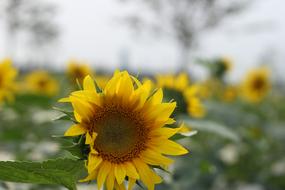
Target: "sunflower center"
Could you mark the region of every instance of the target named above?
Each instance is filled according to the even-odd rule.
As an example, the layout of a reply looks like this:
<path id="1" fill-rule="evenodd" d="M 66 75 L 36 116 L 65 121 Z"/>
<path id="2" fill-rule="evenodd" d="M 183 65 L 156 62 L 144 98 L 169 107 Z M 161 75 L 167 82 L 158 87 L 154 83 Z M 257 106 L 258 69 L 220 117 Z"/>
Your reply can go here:
<path id="1" fill-rule="evenodd" d="M 94 130 L 98 135 L 97 136 L 94 145 L 94 149 L 97 150 L 101 157 L 104 159 L 114 163 L 121 163 L 129 161 L 136 157 L 138 157 L 140 152 L 145 149 L 145 144 L 147 137 L 148 131 L 143 120 L 139 115 L 139 114 L 127 109 L 119 107 L 115 107 L 111 108 L 103 108 L 93 122 Z"/>
<path id="2" fill-rule="evenodd" d="M 74 78 L 79 79 L 85 78 L 84 77 L 84 71 L 83 73 L 82 69 L 78 68 L 75 68 L 74 71 Z"/>
<path id="3" fill-rule="evenodd" d="M 259 77 L 255 79 L 253 83 L 253 88 L 257 90 L 259 90 L 263 89 L 264 85 L 265 87 L 265 81 L 261 78 Z"/>
<path id="4" fill-rule="evenodd" d="M 38 81 L 38 86 L 42 89 L 43 89 L 47 86 L 48 82 L 48 80 L 46 79 L 42 79 Z"/>
<path id="5" fill-rule="evenodd" d="M 3 84 L 3 78 L 1 72 L 0 75 L 0 88 Z"/>

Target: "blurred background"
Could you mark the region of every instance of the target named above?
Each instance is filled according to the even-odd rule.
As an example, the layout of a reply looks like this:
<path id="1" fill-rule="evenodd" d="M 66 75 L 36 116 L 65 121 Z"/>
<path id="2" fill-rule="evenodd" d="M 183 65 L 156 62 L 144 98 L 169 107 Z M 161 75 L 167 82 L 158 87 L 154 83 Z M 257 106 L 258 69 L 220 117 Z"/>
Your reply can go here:
<path id="1" fill-rule="evenodd" d="M 38 160 L 69 155 L 61 149 L 67 144 L 53 137 L 53 135 L 61 135 L 71 122 L 66 121 L 51 121 L 60 116 L 57 100 L 77 88 L 76 79 L 81 83 L 83 75 L 90 74 L 103 88 L 114 69 L 126 69 L 142 79 L 149 77 L 155 87 L 162 87 L 168 100 L 174 99 L 180 103 L 175 115 L 185 121 L 189 128 L 198 131 L 197 136 L 181 140 L 193 153 L 178 160 L 171 170 L 172 175 L 164 174 L 166 181 L 156 189 L 197 190 L 280 190 L 285 189 L 285 96 L 285 77 L 283 73 L 285 69 L 285 27 L 284 10 L 285 2 L 281 0 L 159 0 L 88 0 L 82 1 L 58 0 L 0 0 L 0 61 L 0 103 L 0 160 Z M 58 189 L 61 187 L 39 186 L 8 183 L 0 181 L 0 189 Z M 83 189 L 95 189 L 95 185 L 79 185 Z"/>
<path id="2" fill-rule="evenodd" d="M 282 77 L 281 69 L 284 69 L 284 36 L 285 24 L 283 11 L 284 3 L 280 0 L 269 1 L 263 0 L 254 1 L 240 0 L 222 1 L 224 0 L 199 2 L 193 1 L 182 1 L 178 3 L 174 1 L 149 0 L 145 1 L 109 0 L 103 2 L 87 0 L 83 2 L 76 1 L 71 3 L 67 0 L 56 1 L 48 0 L 35 1 L 31 0 L 1 0 L 0 31 L 0 57 L 13 57 L 16 64 L 22 67 L 32 65 L 46 67 L 52 63 L 52 68 L 63 69 L 65 61 L 71 58 L 77 58 L 88 60 L 91 65 L 95 67 L 112 69 L 125 66 L 136 71 L 146 71 L 150 72 L 161 71 L 177 71 L 182 64 L 196 72 L 191 63 L 197 57 L 231 56 L 235 62 L 236 68 L 233 72 L 233 78 L 240 77 L 248 68 L 260 64 L 271 64 Z"/>

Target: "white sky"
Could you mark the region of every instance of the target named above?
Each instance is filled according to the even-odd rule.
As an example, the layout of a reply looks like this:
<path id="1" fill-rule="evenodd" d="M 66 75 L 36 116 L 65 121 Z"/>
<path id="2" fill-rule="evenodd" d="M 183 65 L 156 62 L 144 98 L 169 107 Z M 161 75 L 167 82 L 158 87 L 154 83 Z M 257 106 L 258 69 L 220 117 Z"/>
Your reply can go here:
<path id="1" fill-rule="evenodd" d="M 56 61 L 55 67 L 64 67 L 64 62 L 70 58 L 76 58 L 89 61 L 94 67 L 113 69 L 119 67 L 121 54 L 127 51 L 129 56 L 129 66 L 133 69 L 139 71 L 167 71 L 175 70 L 178 59 L 178 54 L 173 41 L 161 38 L 157 39 L 150 36 L 139 37 L 134 35 L 126 26 L 119 23 L 118 19 L 130 10 L 117 0 L 84 0 L 80 1 L 60 0 L 47 0 L 52 1 L 58 5 L 59 12 L 57 17 L 57 21 L 61 28 L 61 36 L 57 46 L 54 50 L 55 54 L 53 56 Z M 236 64 L 233 73 L 234 78 L 240 77 L 247 69 L 261 63 L 266 63 L 271 61 L 279 68 L 279 74 L 283 74 L 285 67 L 285 11 L 285 0 L 256 0 L 255 4 L 241 15 L 229 20 L 215 30 L 203 35 L 199 49 L 194 54 L 208 58 L 216 56 L 225 55 L 232 57 Z M 4 39 L 0 37 L 0 57 L 4 57 L 5 50 L 3 44 Z M 0 25 L 0 36 L 4 36 L 3 32 L 1 22 Z"/>

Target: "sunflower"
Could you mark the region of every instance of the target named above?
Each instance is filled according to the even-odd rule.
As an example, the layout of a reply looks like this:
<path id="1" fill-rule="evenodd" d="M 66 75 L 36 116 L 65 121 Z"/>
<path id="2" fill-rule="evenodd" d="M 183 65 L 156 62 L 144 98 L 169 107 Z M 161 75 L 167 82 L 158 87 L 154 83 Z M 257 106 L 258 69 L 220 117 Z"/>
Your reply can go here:
<path id="1" fill-rule="evenodd" d="M 184 96 L 186 100 L 187 104 L 187 110 L 190 115 L 196 118 L 200 118 L 204 116 L 205 114 L 205 109 L 201 100 L 202 94 L 201 96 L 202 90 L 202 86 L 200 85 L 194 84 L 196 85 L 189 86 L 184 92 Z"/>
<path id="2" fill-rule="evenodd" d="M 92 79 L 89 75 L 84 79 L 83 86 L 83 90 L 74 92 L 67 98 L 60 99 L 60 102 L 70 102 L 74 109 L 74 113 L 77 123 L 69 128 L 65 133 L 65 136 L 75 136 L 84 134 L 86 138 L 86 142 L 90 147 L 87 164 L 88 176 L 82 181 L 89 181 L 97 179 L 98 189 L 100 189 L 105 183 L 107 190 L 119 189 L 125 189 L 124 181 L 128 180 L 128 190 L 132 189 L 137 180 L 141 180 L 145 184 L 148 189 L 153 190 L 155 185 L 163 181 L 155 172 L 153 166 L 160 166 L 166 168 L 174 161 L 165 155 L 182 155 L 189 152 L 180 145 L 169 139 L 178 132 L 181 128 L 169 128 L 165 125 L 176 122 L 170 117 L 176 106 L 176 102 L 162 103 L 163 95 L 162 89 L 158 89 L 155 93 L 151 93 L 150 83 L 146 82 L 142 84 L 135 78 L 129 75 L 127 71 L 121 72 L 117 71 L 106 85 L 104 89 L 97 91 Z"/>
<path id="3" fill-rule="evenodd" d="M 199 85 L 201 89 L 200 93 L 202 97 L 203 98 L 207 99 L 214 98 L 219 98 L 221 93 L 223 89 L 223 82 L 220 80 L 216 78 L 208 78 L 200 83 Z"/>
<path id="4" fill-rule="evenodd" d="M 242 84 L 242 93 L 245 99 L 251 102 L 259 102 L 266 96 L 269 91 L 271 87 L 271 84 L 269 78 L 269 70 L 266 68 L 260 68 L 252 70 L 248 73 Z"/>
<path id="5" fill-rule="evenodd" d="M 181 73 L 177 76 L 169 74 L 167 75 L 159 75 L 156 77 L 157 85 L 158 87 L 165 88 L 174 89 L 178 91 L 182 92 L 188 87 L 189 83 L 188 75 L 185 73 Z"/>
<path id="6" fill-rule="evenodd" d="M 226 102 L 231 102 L 235 100 L 237 98 L 238 94 L 238 88 L 236 86 L 230 85 L 228 86 L 226 86 L 223 90 L 222 96 L 222 100 Z"/>
<path id="7" fill-rule="evenodd" d="M 66 72 L 71 81 L 74 83 L 77 81 L 75 80 L 79 80 L 80 84 L 83 81 L 84 77 L 88 75 L 92 75 L 92 69 L 86 64 L 82 62 L 80 62 L 76 60 L 70 60 L 68 63 L 67 71 Z"/>
<path id="8" fill-rule="evenodd" d="M 204 116 L 205 112 L 205 110 L 200 98 L 201 87 L 197 85 L 190 85 L 189 79 L 187 74 L 185 73 L 181 73 L 176 76 L 174 75 L 158 75 L 156 78 L 158 88 L 159 87 L 163 88 L 163 89 L 169 97 L 167 97 L 169 100 L 174 99 L 177 101 L 178 107 L 178 112 L 188 112 L 189 115 L 200 118 L 200 117 Z"/>
<path id="9" fill-rule="evenodd" d="M 25 79 L 25 86 L 28 91 L 36 94 L 49 96 L 53 96 L 57 94 L 59 89 L 57 81 L 50 75 L 45 71 L 38 70 L 40 71 L 35 71 L 27 75 Z"/>
<path id="10" fill-rule="evenodd" d="M 13 100 L 13 94 L 16 89 L 16 86 L 15 79 L 18 73 L 16 69 L 12 67 L 12 61 L 9 59 L 5 59 L 0 62 L 0 103 L 7 99 L 8 100 Z"/>

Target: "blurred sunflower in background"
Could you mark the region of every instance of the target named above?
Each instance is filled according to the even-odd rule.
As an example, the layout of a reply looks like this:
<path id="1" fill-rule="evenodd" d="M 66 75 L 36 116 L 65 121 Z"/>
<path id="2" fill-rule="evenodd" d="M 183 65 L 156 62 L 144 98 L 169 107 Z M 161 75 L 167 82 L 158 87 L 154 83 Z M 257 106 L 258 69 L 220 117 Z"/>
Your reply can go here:
<path id="1" fill-rule="evenodd" d="M 15 92 L 16 88 L 17 84 L 16 86 L 15 80 L 17 76 L 18 72 L 12 65 L 12 61 L 9 59 L 5 59 L 1 61 L 0 62 L 0 105 L 3 101 L 7 100 L 9 101 L 13 100 L 13 93 Z"/>
<path id="2" fill-rule="evenodd" d="M 178 76 L 169 74 L 167 75 L 160 75 L 156 76 L 157 86 L 161 88 L 163 88 L 164 91 L 167 95 L 166 99 L 168 100 L 172 100 L 173 99 L 177 101 L 177 107 L 176 112 L 185 113 L 187 113 L 192 116 L 195 117 L 199 118 L 204 116 L 205 114 L 205 109 L 202 103 L 200 93 L 202 89 L 202 88 L 198 87 L 198 85 L 190 85 L 190 81 L 188 75 L 185 73 L 181 73 L 177 75 Z"/>
<path id="3" fill-rule="evenodd" d="M 73 92 L 68 98 L 64 98 L 59 101 L 64 102 L 70 102 L 74 109 L 74 113 L 77 123 L 69 128 L 66 132 L 64 136 L 75 136 L 85 134 L 86 142 L 90 147 L 90 151 L 87 164 L 88 176 L 82 181 L 89 181 L 97 179 L 98 189 L 101 189 L 105 182 L 107 190 L 120 189 L 125 189 L 125 182 L 126 178 L 128 182 L 128 190 L 132 189 L 137 180 L 141 180 L 149 190 L 153 190 L 155 185 L 162 182 L 162 179 L 157 175 L 153 169 L 154 166 L 160 166 L 166 168 L 174 161 L 164 155 L 182 155 L 187 153 L 188 151 L 180 145 L 169 139 L 184 127 L 172 128 L 168 128 L 166 125 L 175 123 L 174 119 L 170 118 L 176 106 L 176 102 L 163 103 L 163 93 L 162 89 L 158 89 L 155 93 L 151 93 L 151 87 L 149 82 L 141 83 L 135 78 L 129 75 L 127 71 L 119 72 L 114 73 L 113 77 L 108 81 L 105 88 L 97 92 L 93 81 L 89 75 L 84 79 L 83 90 Z"/>
<path id="4" fill-rule="evenodd" d="M 40 95 L 49 96 L 56 96 L 59 90 L 58 82 L 48 73 L 45 71 L 38 70 L 40 71 L 38 71 L 34 71 L 26 76 L 25 78 L 25 82 L 24 87 L 28 92 Z"/>
<path id="5" fill-rule="evenodd" d="M 264 67 L 262 68 L 258 68 L 250 71 L 245 78 L 241 86 L 242 86 L 242 94 L 245 99 L 251 102 L 260 102 L 268 93 L 271 87 L 271 83 L 269 77 L 269 69 Z"/>
<path id="6" fill-rule="evenodd" d="M 236 100 L 236 99 L 238 96 L 238 90 L 239 90 L 237 86 L 232 85 L 228 85 L 224 87 L 222 94 L 222 100 L 226 102 L 231 102 L 235 100 Z"/>
<path id="7" fill-rule="evenodd" d="M 221 92 L 223 92 L 224 84 L 220 79 L 216 78 L 209 78 L 205 80 L 201 82 L 200 81 L 201 91 L 202 97 L 206 99 L 219 99 L 221 96 Z"/>
<path id="8" fill-rule="evenodd" d="M 202 102 L 202 96 L 203 90 L 201 86 L 202 85 L 194 85 L 187 87 L 187 88 L 183 93 L 184 97 L 186 100 L 187 106 L 187 110 L 188 114 L 196 118 L 203 118 L 201 117 L 205 116 L 206 112 L 205 108 Z"/>
<path id="9" fill-rule="evenodd" d="M 72 60 L 68 61 L 68 64 L 66 72 L 69 78 L 72 83 L 76 84 L 76 80 L 78 80 L 81 84 L 85 76 L 90 75 L 92 76 L 92 68 L 91 70 L 90 66 L 83 62 L 75 60 Z"/>
<path id="10" fill-rule="evenodd" d="M 188 87 L 189 83 L 188 75 L 185 73 L 180 73 L 180 74 L 176 76 L 171 74 L 165 75 L 158 75 L 156 76 L 157 86 L 161 88 L 163 88 L 174 89 L 174 90 L 182 92 Z"/>

